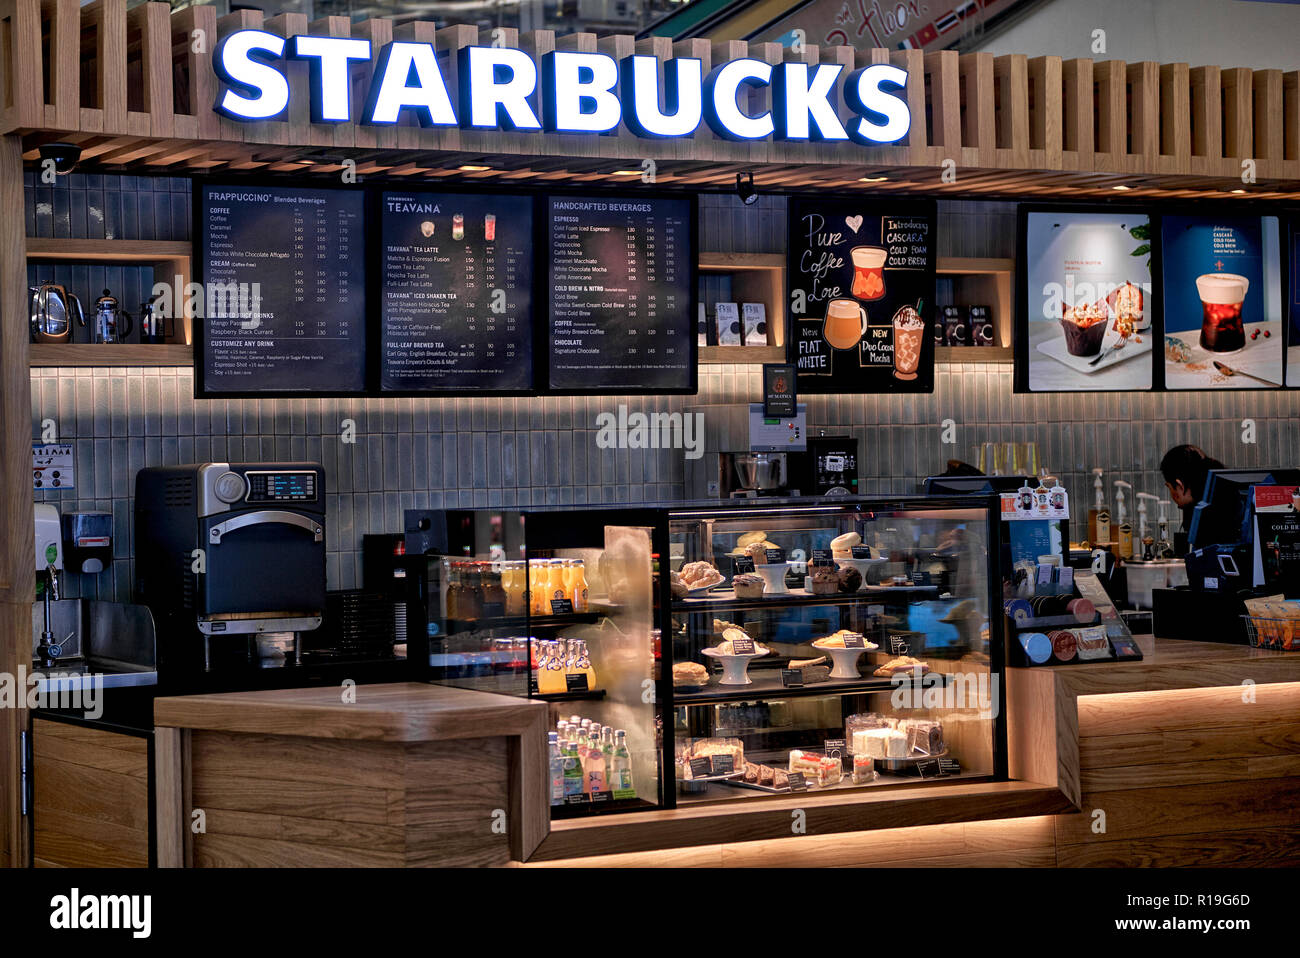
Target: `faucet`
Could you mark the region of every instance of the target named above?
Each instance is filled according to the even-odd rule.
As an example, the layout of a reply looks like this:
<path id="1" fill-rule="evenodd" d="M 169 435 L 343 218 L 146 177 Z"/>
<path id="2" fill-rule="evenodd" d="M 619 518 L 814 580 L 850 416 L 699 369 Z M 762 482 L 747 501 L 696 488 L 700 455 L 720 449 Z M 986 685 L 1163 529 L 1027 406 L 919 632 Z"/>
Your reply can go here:
<path id="1" fill-rule="evenodd" d="M 56 641 L 51 626 L 51 601 L 58 601 L 59 596 L 58 571 L 50 562 L 44 571 L 45 579 L 45 587 L 43 591 L 44 607 L 44 625 L 39 646 L 36 650 L 39 667 L 43 669 L 53 668 L 57 659 L 62 655 L 62 645 Z"/>

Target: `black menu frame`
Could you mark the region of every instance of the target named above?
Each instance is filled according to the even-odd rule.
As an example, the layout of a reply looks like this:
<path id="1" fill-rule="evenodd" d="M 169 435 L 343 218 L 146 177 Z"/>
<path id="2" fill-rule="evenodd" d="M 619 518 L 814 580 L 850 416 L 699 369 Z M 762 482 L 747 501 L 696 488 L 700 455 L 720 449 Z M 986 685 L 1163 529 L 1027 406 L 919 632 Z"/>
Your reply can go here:
<path id="1" fill-rule="evenodd" d="M 535 379 L 536 393 L 544 395 L 560 396 L 693 395 L 698 393 L 699 358 L 698 350 L 699 258 L 699 206 L 697 192 L 677 192 L 659 189 L 635 190 L 608 188 L 584 189 L 559 189 L 538 192 L 539 211 L 534 220 L 538 233 L 538 263 L 534 274 L 542 295 L 534 298 L 535 314 L 540 318 L 539 329 L 534 338 L 535 349 L 540 353 L 536 361 L 541 379 Z M 585 389 L 552 388 L 549 379 L 551 323 L 550 308 L 550 253 L 547 229 L 548 221 L 547 198 L 561 195 L 574 195 L 611 200 L 675 200 L 688 202 L 689 246 L 687 261 L 689 290 L 686 315 L 689 385 L 682 387 L 616 387 Z"/>
<path id="2" fill-rule="evenodd" d="M 336 190 L 364 194 L 365 187 L 361 184 L 343 184 L 331 179 L 309 177 L 291 178 L 266 175 L 252 175 L 244 177 L 217 176 L 213 177 L 191 176 L 191 281 L 205 287 L 204 265 L 208 257 L 208 237 L 200 227 L 203 191 L 210 188 L 291 190 L 296 189 Z M 370 289 L 373 278 L 368 267 L 363 271 L 363 320 L 362 339 L 367 353 L 365 386 L 359 391 L 331 390 L 210 390 L 207 386 L 205 369 L 208 356 L 207 317 L 194 317 L 192 323 L 194 366 L 194 397 L 208 399 L 267 398 L 360 398 L 371 394 L 371 381 L 368 367 L 371 348 L 369 329 Z M 367 201 L 363 195 L 362 244 L 367 242 L 371 227 Z"/>
<path id="3" fill-rule="evenodd" d="M 544 371 L 544 360 L 539 357 L 539 338 L 545 330 L 539 320 L 538 286 L 542 229 L 539 221 L 543 210 L 545 193 L 533 189 L 498 186 L 464 186 L 458 183 L 435 180 L 367 179 L 367 225 L 371 240 L 367 245 L 367 276 L 381 289 L 384 255 L 382 237 L 382 196 L 390 192 L 430 192 L 452 195 L 498 195 L 524 198 L 531 202 L 532 232 L 532 288 L 530 292 L 531 309 L 528 320 L 531 328 L 532 351 L 529 357 L 532 387 L 525 389 L 496 389 L 432 388 L 413 390 L 390 390 L 382 388 L 382 352 L 383 344 L 382 295 L 367 295 L 367 398 L 433 398 L 534 396 L 541 394 L 540 381 Z"/>
<path id="4" fill-rule="evenodd" d="M 1160 237 L 1161 223 L 1160 208 L 1155 204 L 1147 205 L 1135 203 L 1074 203 L 1021 203 L 1017 210 L 1017 249 L 1014 298 L 1014 323 L 1013 327 L 1014 367 L 1013 392 L 1033 395 L 1078 394 L 1098 395 L 1159 392 L 1164 388 L 1164 336 L 1162 287 L 1163 267 Z M 1151 355 L 1152 375 L 1150 387 L 1145 389 L 1087 390 L 1029 390 L 1029 364 L 1030 360 L 1028 286 L 1029 281 L 1028 218 L 1031 213 L 1062 214 L 1083 213 L 1128 214 L 1145 216 L 1150 224 L 1151 334 L 1153 338 Z"/>

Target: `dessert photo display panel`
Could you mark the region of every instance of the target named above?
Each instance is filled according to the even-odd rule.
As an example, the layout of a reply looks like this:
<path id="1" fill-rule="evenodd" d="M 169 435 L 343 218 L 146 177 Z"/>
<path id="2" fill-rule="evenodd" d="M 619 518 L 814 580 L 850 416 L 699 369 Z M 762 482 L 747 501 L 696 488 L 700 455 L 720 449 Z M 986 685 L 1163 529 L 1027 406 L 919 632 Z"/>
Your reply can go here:
<path id="1" fill-rule="evenodd" d="M 1289 264 L 1290 280 L 1288 297 L 1290 320 L 1287 331 L 1286 372 L 1286 382 L 1289 387 L 1300 387 L 1300 219 L 1292 217 L 1289 224 Z"/>
<path id="2" fill-rule="evenodd" d="M 786 357 L 796 368 L 799 393 L 933 392 L 936 207 L 930 200 L 886 200 L 863 196 L 791 196 L 788 209 L 787 303 L 791 312 Z"/>
<path id="3" fill-rule="evenodd" d="M 1137 210 L 1067 208 L 1047 210 L 1021 208 L 1016 350 L 1016 391 L 1132 391 L 1153 389 L 1156 348 L 1152 281 L 1153 223 L 1148 213 Z"/>
<path id="4" fill-rule="evenodd" d="M 1165 215 L 1161 217 L 1165 385 L 1169 390 L 1255 388 L 1277 388 L 1283 385 L 1284 313 L 1281 224 L 1277 216 L 1223 216 Z"/>

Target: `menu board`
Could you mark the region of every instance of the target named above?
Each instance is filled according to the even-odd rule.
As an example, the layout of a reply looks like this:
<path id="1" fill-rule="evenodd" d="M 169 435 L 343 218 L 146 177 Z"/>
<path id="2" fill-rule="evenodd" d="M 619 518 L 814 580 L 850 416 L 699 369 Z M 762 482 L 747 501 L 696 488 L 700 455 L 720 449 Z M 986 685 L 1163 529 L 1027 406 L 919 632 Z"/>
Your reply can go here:
<path id="1" fill-rule="evenodd" d="M 1017 389 L 1023 391 L 1076 391 L 1151 390 L 1156 356 L 1151 282 L 1152 224 L 1146 213 L 1063 209 L 1026 212 L 1020 240 L 1022 244 L 1020 304 L 1016 314 L 1021 317 L 1017 343 Z"/>
<path id="2" fill-rule="evenodd" d="M 356 190 L 202 183 L 196 186 L 196 272 L 203 294 L 198 327 L 197 394 L 350 393 L 364 390 L 366 373 L 365 337 L 364 194 Z"/>
<path id="3" fill-rule="evenodd" d="M 1290 254 L 1289 259 L 1291 276 L 1289 302 L 1290 321 L 1287 332 L 1287 345 L 1286 378 L 1288 387 L 1300 387 L 1300 220 L 1292 219 L 1290 223 Z"/>
<path id="4" fill-rule="evenodd" d="M 1162 298 L 1164 321 L 1165 387 L 1171 389 L 1277 388 L 1283 386 L 1284 314 L 1280 221 L 1276 216 L 1218 216 L 1164 215 L 1161 221 Z"/>
<path id="5" fill-rule="evenodd" d="M 788 288 L 791 328 L 787 341 L 788 360 L 797 367 L 797 388 L 800 393 L 929 392 L 933 390 L 935 287 L 936 211 L 933 201 L 889 200 L 866 196 L 794 197 L 789 201 Z"/>
<path id="6" fill-rule="evenodd" d="M 380 389 L 386 391 L 511 392 L 532 389 L 532 198 L 514 195 L 385 190 L 379 198 L 380 235 Z"/>
<path id="7" fill-rule="evenodd" d="M 546 201 L 546 241 L 549 321 L 548 382 L 551 391 L 692 392 L 695 388 L 696 325 L 692 267 L 696 256 L 693 246 L 694 199 L 628 195 L 624 196 L 549 196 Z"/>

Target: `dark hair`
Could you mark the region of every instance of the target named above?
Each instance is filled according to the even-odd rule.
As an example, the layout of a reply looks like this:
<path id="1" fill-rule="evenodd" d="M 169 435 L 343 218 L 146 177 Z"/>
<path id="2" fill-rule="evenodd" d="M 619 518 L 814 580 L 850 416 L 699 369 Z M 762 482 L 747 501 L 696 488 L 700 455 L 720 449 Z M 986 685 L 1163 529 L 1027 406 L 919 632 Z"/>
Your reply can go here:
<path id="1" fill-rule="evenodd" d="M 1167 452 L 1161 460 L 1160 467 L 1164 480 L 1171 484 L 1180 480 L 1195 499 L 1199 499 L 1204 491 L 1207 475 L 1210 470 L 1224 468 L 1224 464 L 1209 456 L 1197 446 L 1184 444 L 1174 447 Z"/>

